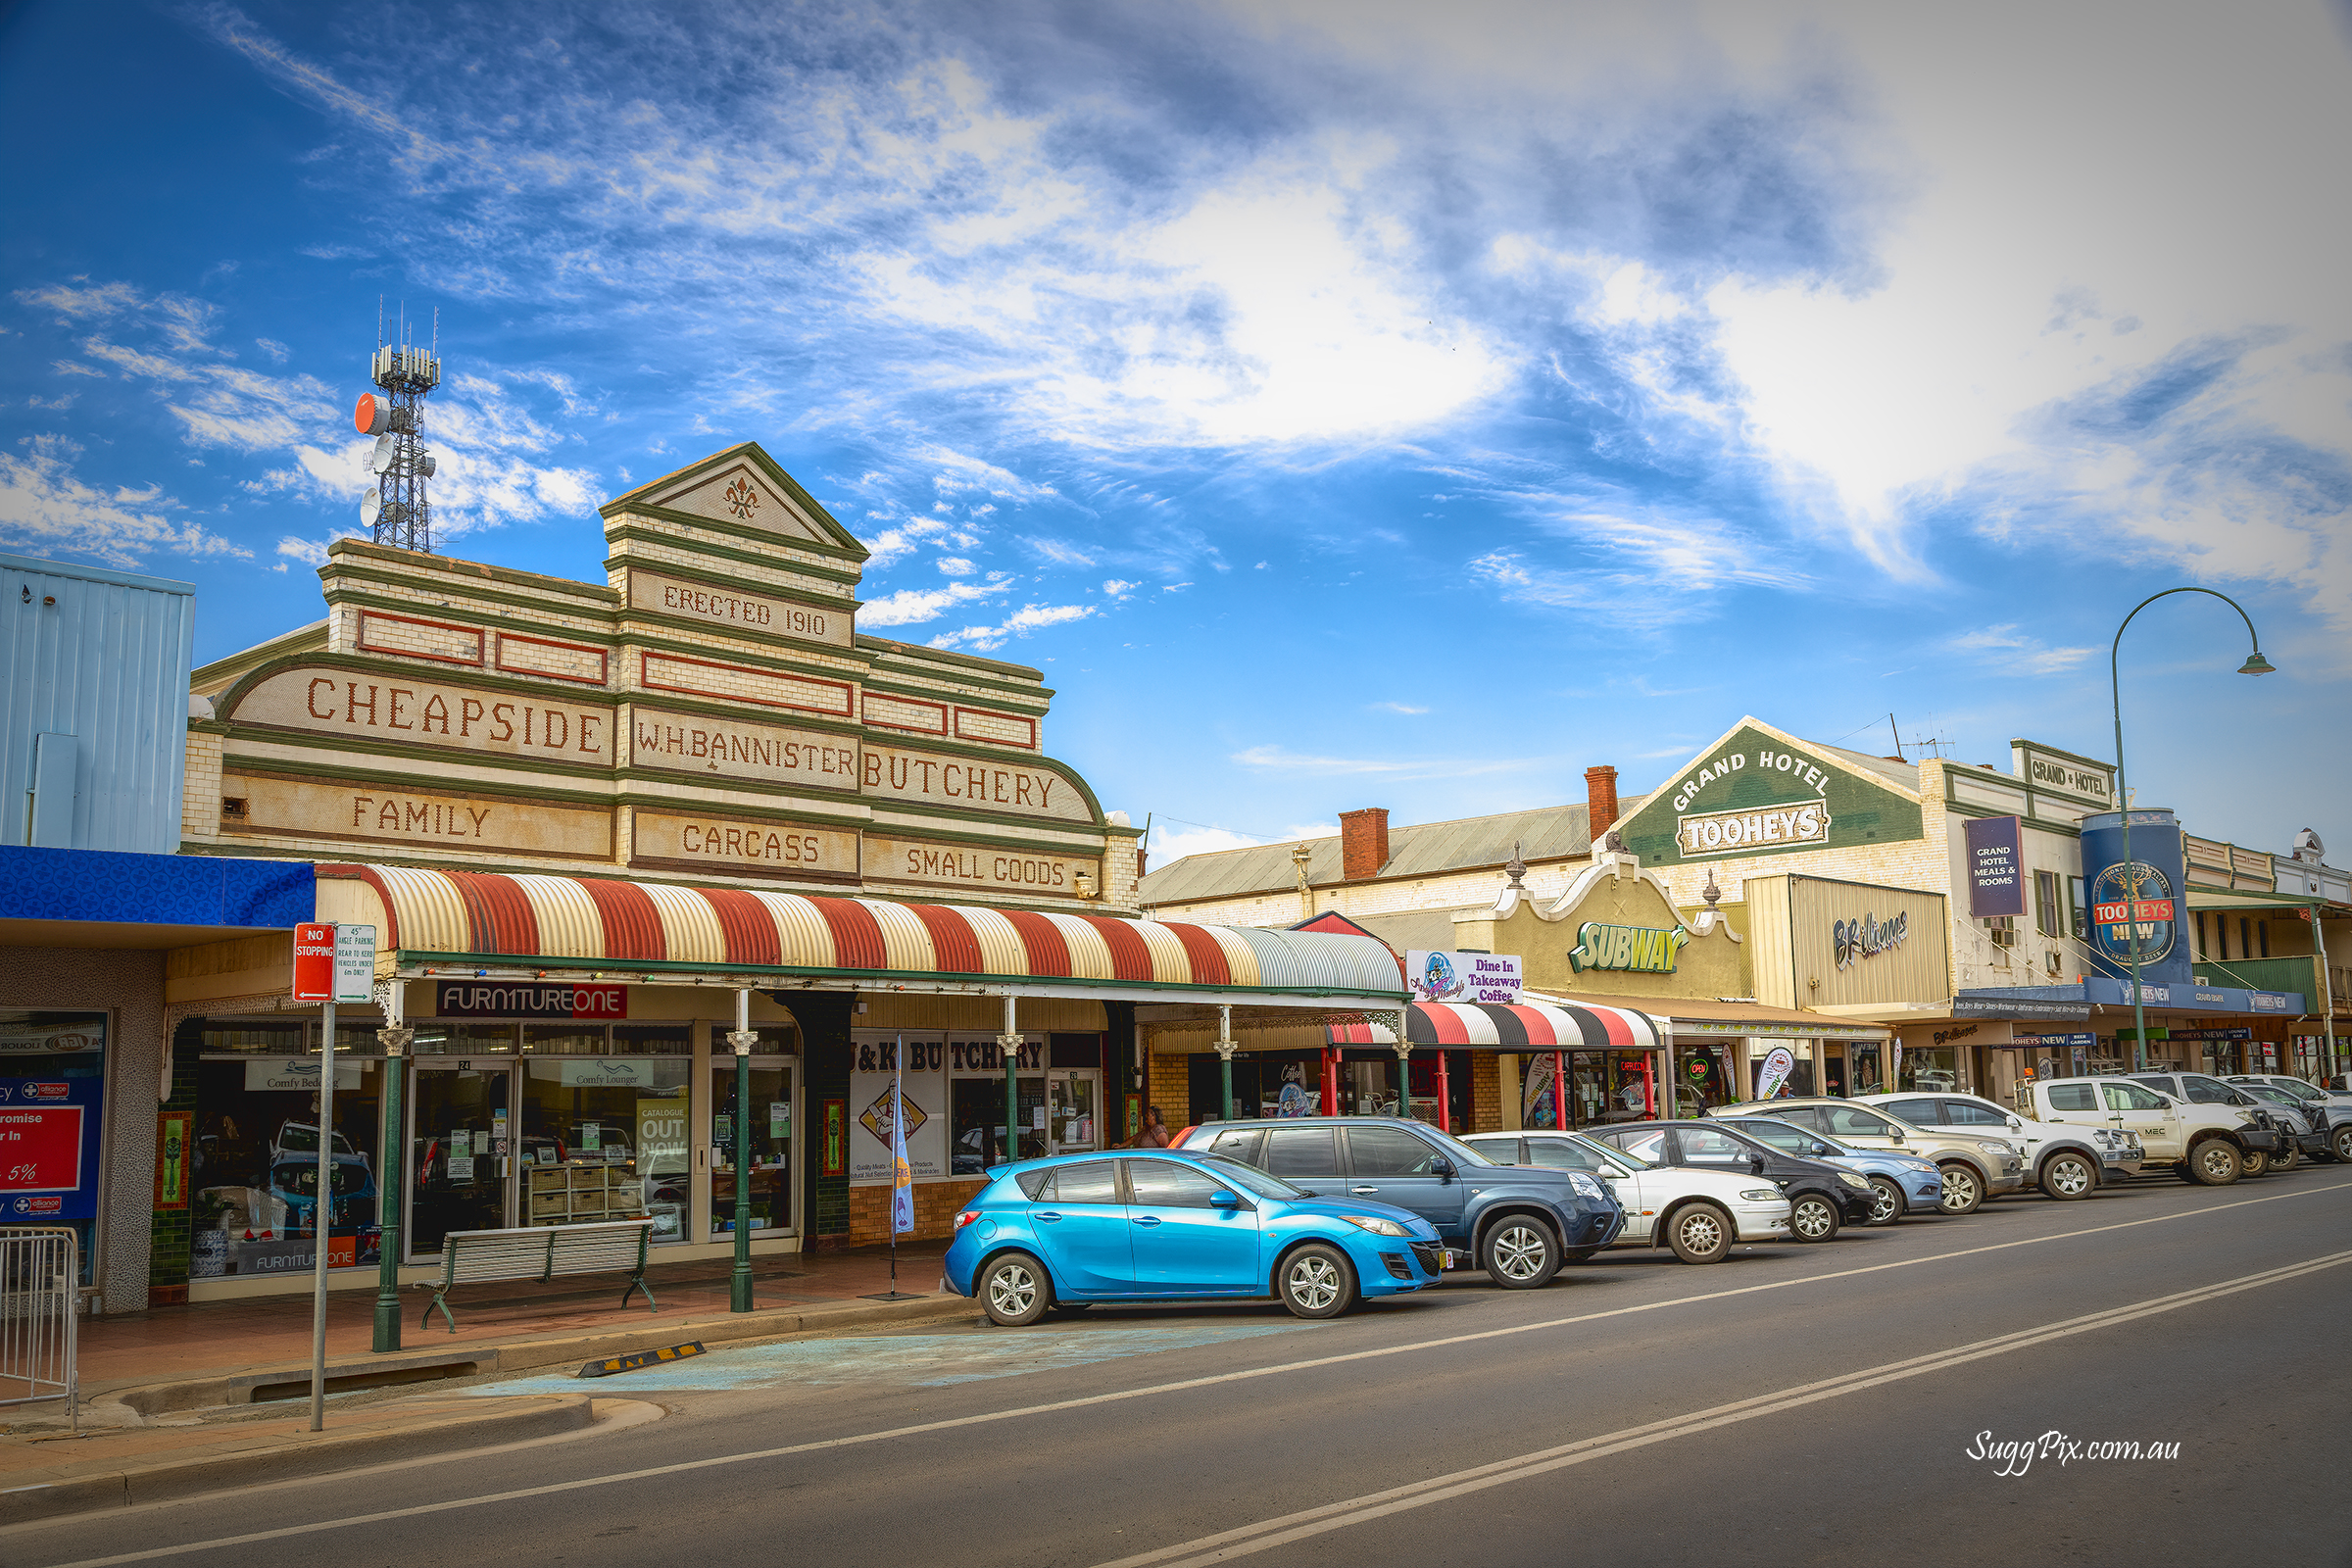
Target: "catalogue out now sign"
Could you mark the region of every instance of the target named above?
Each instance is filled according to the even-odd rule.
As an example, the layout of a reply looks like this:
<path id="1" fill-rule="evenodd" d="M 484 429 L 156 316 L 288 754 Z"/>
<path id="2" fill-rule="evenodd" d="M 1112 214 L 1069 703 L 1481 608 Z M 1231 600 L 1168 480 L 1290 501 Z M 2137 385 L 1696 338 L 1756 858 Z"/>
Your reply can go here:
<path id="1" fill-rule="evenodd" d="M 96 1216 L 97 1147 L 102 1081 L 95 1078 L 68 1079 L 0 1079 L 0 1224 Z"/>

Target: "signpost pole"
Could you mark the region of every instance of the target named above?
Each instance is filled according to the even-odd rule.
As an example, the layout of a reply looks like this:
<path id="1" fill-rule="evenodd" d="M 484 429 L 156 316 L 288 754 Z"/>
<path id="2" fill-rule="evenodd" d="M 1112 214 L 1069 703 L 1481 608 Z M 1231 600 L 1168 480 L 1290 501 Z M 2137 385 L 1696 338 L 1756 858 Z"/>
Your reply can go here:
<path id="1" fill-rule="evenodd" d="M 734 1149 L 734 1261 L 730 1281 L 730 1312 L 742 1313 L 754 1310 L 754 1284 L 751 1265 L 751 1054 L 758 1038 L 749 1021 L 750 990 L 740 988 L 736 993 L 736 1028 L 727 1036 L 736 1059 Z"/>
<path id="2" fill-rule="evenodd" d="M 336 1005 L 331 993 L 322 1007 L 322 1035 L 317 1135 L 318 1161 L 313 1207 L 313 1230 L 315 1260 L 310 1431 L 322 1431 L 325 1385 L 325 1348 L 328 1262 L 330 1247 L 333 1193 L 332 1133 L 332 1103 L 335 1081 Z"/>
<path id="3" fill-rule="evenodd" d="M 2146 1070 L 2146 1030 L 2142 995 L 2138 930 L 2139 881 L 2131 849 L 2131 799 L 2126 778 L 2120 701 L 2120 639 L 2139 611 L 2161 598 L 2180 593 L 2203 593 L 2223 600 L 2238 612 L 2248 627 L 2253 652 L 2237 673 L 2259 676 L 2276 670 L 2260 652 L 2258 634 L 2245 611 L 2228 596 L 2209 589 L 2179 586 L 2149 597 L 2133 609 L 2119 626 L 2111 648 L 2111 685 L 2117 763 L 2117 791 L 2124 861 L 2122 876 L 2134 1022 L 2133 1056 L 2134 1071 Z M 2185 888 L 2178 891 L 2184 901 Z"/>
<path id="4" fill-rule="evenodd" d="M 1237 1045 L 1230 1037 L 1230 1005 L 1221 1004 L 1218 1009 L 1219 1031 L 1214 1047 L 1220 1059 L 1222 1092 L 1222 1119 L 1228 1122 L 1234 1120 L 1234 1104 L 1232 1059 Z"/>

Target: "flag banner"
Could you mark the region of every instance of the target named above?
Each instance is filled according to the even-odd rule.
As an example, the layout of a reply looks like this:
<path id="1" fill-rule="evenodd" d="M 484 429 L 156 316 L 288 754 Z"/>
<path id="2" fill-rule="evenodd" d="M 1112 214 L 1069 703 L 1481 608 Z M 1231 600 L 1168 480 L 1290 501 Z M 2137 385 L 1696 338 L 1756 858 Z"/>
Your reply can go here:
<path id="1" fill-rule="evenodd" d="M 911 1233 L 915 1224 L 911 1166 L 908 1160 L 906 1136 L 907 1117 L 901 1073 L 894 1072 L 892 1128 L 893 1183 L 892 1236 Z M 904 1058 L 903 1045 L 899 1055 Z"/>

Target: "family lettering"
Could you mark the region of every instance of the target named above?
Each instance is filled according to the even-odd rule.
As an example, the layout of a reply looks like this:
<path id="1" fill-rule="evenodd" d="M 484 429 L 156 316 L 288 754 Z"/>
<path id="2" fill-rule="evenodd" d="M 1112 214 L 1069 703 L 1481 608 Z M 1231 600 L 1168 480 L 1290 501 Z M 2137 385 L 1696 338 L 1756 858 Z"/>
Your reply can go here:
<path id="1" fill-rule="evenodd" d="M 413 797 L 384 797 L 356 793 L 352 797 L 351 826 L 374 831 L 377 835 L 416 838 L 480 838 L 493 808 Z"/>

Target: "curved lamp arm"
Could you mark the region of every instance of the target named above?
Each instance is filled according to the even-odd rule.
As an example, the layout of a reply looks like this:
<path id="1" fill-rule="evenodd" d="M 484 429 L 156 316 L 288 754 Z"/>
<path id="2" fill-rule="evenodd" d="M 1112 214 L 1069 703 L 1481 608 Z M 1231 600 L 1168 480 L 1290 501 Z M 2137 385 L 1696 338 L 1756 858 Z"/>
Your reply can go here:
<path id="1" fill-rule="evenodd" d="M 2247 625 L 2252 651 L 2237 672 L 2257 676 L 2276 671 L 2260 651 L 2258 634 L 2244 608 L 2225 594 L 2203 587 L 2183 586 L 2161 591 L 2136 605 L 2119 626 L 2111 649 L 2111 681 L 2117 762 L 2116 790 L 2123 850 L 2128 868 L 2131 861 L 2131 804 L 2126 772 L 2120 706 L 2120 642 L 2124 631 L 2140 611 L 2162 598 L 2182 593 L 2201 593 L 2221 600 L 2235 609 Z M 2133 906 L 2138 894 L 2128 872 L 2125 894 L 2134 1020 L 2133 1059 L 2135 1068 L 2144 1068 L 2146 1029 L 2141 995 L 2138 926 Z"/>

